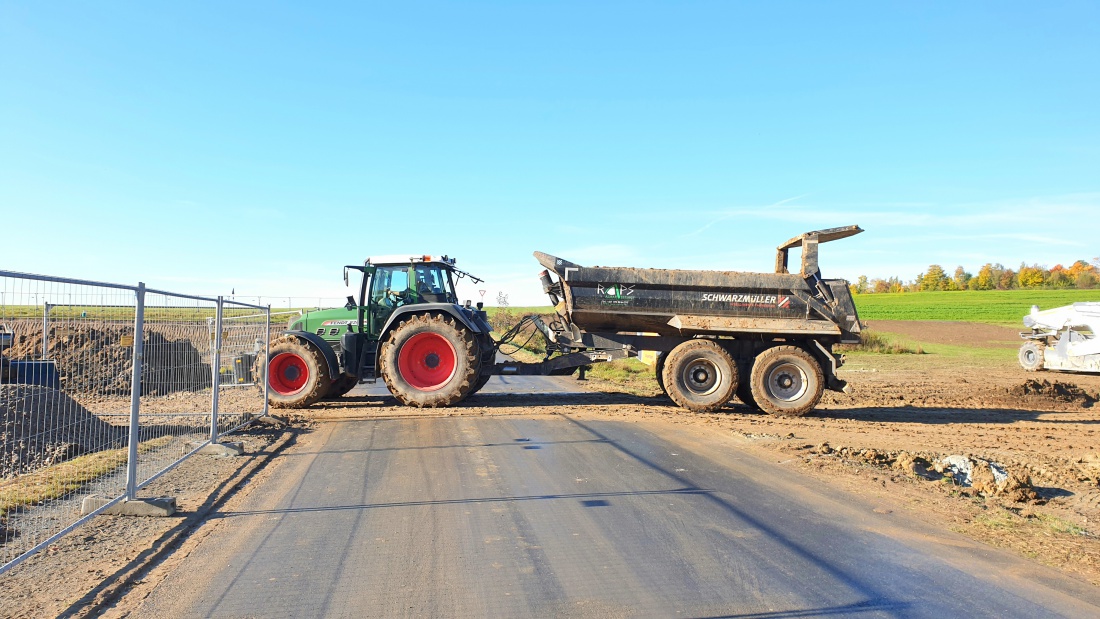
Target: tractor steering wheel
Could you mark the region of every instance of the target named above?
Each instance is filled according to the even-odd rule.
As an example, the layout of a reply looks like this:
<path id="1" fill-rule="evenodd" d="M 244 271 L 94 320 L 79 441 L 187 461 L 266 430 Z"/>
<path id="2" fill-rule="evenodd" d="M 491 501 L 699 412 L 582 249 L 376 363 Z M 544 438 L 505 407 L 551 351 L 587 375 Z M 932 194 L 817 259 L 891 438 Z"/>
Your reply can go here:
<path id="1" fill-rule="evenodd" d="M 386 288 L 384 292 L 383 301 L 384 304 L 392 307 L 396 307 L 401 304 L 407 301 L 407 296 L 406 291 L 398 292 L 393 291 L 392 289 Z"/>

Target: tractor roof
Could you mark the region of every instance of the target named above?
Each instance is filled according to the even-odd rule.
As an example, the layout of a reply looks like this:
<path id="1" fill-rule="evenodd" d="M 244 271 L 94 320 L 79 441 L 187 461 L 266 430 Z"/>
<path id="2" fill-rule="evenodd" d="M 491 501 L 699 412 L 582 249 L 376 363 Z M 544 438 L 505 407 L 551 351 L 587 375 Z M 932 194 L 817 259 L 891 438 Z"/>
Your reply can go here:
<path id="1" fill-rule="evenodd" d="M 392 265 L 406 265 L 412 263 L 439 263 L 450 267 L 454 267 L 456 260 L 445 255 L 441 256 L 435 256 L 423 254 L 414 256 L 404 255 L 388 255 L 376 256 L 367 258 L 366 263 L 377 266 Z"/>

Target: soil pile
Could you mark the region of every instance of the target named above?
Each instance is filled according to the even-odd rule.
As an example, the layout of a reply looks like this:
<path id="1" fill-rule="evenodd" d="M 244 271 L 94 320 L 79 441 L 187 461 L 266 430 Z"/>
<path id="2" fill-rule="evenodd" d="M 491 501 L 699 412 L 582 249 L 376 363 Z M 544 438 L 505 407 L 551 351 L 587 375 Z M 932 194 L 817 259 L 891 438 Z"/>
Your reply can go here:
<path id="1" fill-rule="evenodd" d="M 33 385 L 0 385 L 0 479 L 11 477 L 57 463 L 87 452 L 124 446 L 126 438 L 126 429 L 107 424 L 63 392 L 51 388 Z"/>
<path id="2" fill-rule="evenodd" d="M 132 325 L 101 323 L 94 325 L 63 323 L 50 328 L 47 357 L 56 363 L 64 391 L 74 395 L 129 395 L 132 370 Z M 157 329 L 147 329 L 145 336 L 142 387 L 142 395 L 160 395 L 180 391 L 192 391 L 210 387 L 211 367 L 205 360 L 207 352 L 197 347 L 204 344 L 205 328 L 188 325 L 159 325 Z M 16 321 L 10 324 L 14 333 L 12 346 L 3 353 L 11 360 L 41 358 L 42 326 L 28 321 Z"/>
<path id="3" fill-rule="evenodd" d="M 1088 393 L 1075 384 L 1055 381 L 1028 379 L 1023 383 L 1008 390 L 1010 394 L 1017 397 L 1038 396 L 1051 399 L 1058 402 L 1077 404 L 1083 407 L 1090 407 L 1097 401 L 1097 397 Z"/>
<path id="4" fill-rule="evenodd" d="M 1011 502 L 1022 503 L 1042 502 L 1033 485 L 1029 474 L 1024 470 L 1007 470 L 999 464 L 979 457 L 955 455 L 938 457 L 927 453 L 913 453 L 905 450 L 893 451 L 884 451 L 871 448 L 833 447 L 826 442 L 815 447 L 808 445 L 802 447 L 822 456 L 831 456 L 845 461 L 883 468 L 900 470 L 915 478 L 936 481 L 948 479 L 956 486 L 983 497 L 1000 497 Z"/>

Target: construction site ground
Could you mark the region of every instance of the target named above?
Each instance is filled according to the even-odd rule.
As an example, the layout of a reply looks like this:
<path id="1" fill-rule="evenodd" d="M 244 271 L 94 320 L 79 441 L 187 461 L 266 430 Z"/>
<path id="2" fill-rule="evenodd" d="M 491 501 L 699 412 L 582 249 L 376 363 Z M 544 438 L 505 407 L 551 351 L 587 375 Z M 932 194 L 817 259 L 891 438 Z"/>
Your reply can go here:
<path id="1" fill-rule="evenodd" d="M 393 416 L 573 414 L 659 425 L 697 424 L 742 438 L 744 448 L 815 479 L 863 496 L 884 512 L 897 511 L 1014 552 L 1100 587 L 1100 386 L 1100 375 L 1022 371 L 1014 357 L 1020 342 L 1017 329 L 957 322 L 877 322 L 870 329 L 923 354 L 850 353 L 839 375 L 853 386 L 851 395 L 828 393 L 816 411 L 801 419 L 769 416 L 736 403 L 714 414 L 692 414 L 673 405 L 645 372 L 609 379 L 592 372 L 581 393 L 477 395 L 454 409 L 418 410 L 401 407 L 390 397 L 358 396 L 325 402 L 292 415 L 289 429 L 258 428 L 243 436 L 251 458 L 192 458 L 157 482 L 151 493 L 177 495 L 182 509 L 178 516 L 161 520 L 101 516 L 2 577 L 0 607 L 13 616 L 127 614 L 126 593 L 139 594 L 170 568 L 175 556 L 202 540 L 204 514 L 251 492 L 263 492 L 263 467 L 278 466 L 277 451 L 328 420 Z M 934 462 L 952 455 L 996 463 L 1025 484 L 1017 492 L 985 493 L 936 472 Z"/>

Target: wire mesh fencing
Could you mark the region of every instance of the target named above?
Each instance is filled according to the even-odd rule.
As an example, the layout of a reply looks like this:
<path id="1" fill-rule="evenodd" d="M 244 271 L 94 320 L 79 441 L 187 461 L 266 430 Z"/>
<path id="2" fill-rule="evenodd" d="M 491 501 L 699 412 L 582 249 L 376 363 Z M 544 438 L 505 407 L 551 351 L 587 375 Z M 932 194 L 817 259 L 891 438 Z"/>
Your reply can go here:
<path id="1" fill-rule="evenodd" d="M 138 498 L 138 491 L 203 446 L 267 411 L 265 393 L 240 369 L 265 355 L 270 334 L 269 308 L 130 286 L 0 271 L 0 574 L 116 502 Z M 95 495 L 109 500 L 92 513 L 83 513 L 84 499 Z"/>

